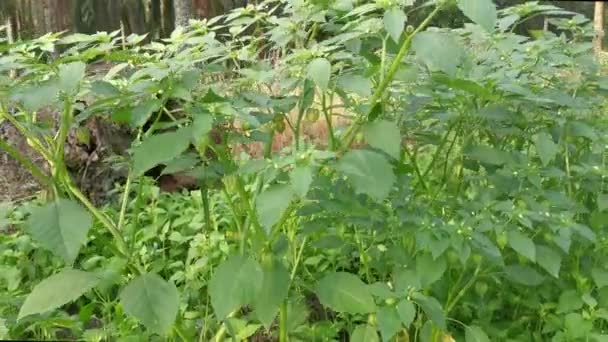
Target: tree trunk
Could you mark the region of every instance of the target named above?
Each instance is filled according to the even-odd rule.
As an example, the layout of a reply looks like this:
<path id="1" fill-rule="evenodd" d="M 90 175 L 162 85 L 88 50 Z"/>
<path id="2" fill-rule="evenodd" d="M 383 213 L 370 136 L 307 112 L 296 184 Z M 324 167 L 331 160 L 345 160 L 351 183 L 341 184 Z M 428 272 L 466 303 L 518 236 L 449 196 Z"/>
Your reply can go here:
<path id="1" fill-rule="evenodd" d="M 602 49 L 604 34 L 604 3 L 600 1 L 595 1 L 594 18 L 594 29 L 595 31 L 594 46 L 596 53 L 601 53 Z"/>
<path id="2" fill-rule="evenodd" d="M 161 19 L 162 32 L 161 36 L 166 37 L 170 35 L 174 28 L 174 15 L 173 0 L 161 0 L 161 15 L 162 21 Z"/>
<path id="3" fill-rule="evenodd" d="M 124 0 L 124 10 L 127 24 L 128 22 L 128 32 L 131 33 L 143 34 L 146 33 L 145 8 L 141 0 Z"/>
<path id="4" fill-rule="evenodd" d="M 176 27 L 183 26 L 181 27 L 187 26 L 189 19 L 194 18 L 194 10 L 192 0 L 174 0 L 175 24 Z"/>

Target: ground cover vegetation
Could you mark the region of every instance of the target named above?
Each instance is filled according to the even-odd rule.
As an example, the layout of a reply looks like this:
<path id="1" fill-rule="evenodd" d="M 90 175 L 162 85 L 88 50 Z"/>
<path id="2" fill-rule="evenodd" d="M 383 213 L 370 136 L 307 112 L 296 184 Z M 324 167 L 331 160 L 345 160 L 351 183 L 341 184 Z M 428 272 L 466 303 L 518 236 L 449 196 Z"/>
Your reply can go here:
<path id="1" fill-rule="evenodd" d="M 52 33 L 30 41 L 2 45 L 0 61 L 0 121 L 16 130 L 43 161 L 33 160 L 5 139 L 0 146 L 41 184 L 41 195 L 32 200 L 2 204 L 0 215 L 0 338 L 49 340 L 186 341 L 608 341 L 608 280 L 607 257 L 608 201 L 606 160 L 608 121 L 605 113 L 608 82 L 592 52 L 590 22 L 580 15 L 533 2 L 497 11 L 491 0 L 429 1 L 291 1 L 252 4 L 210 20 L 194 21 L 160 42 L 143 43 L 144 36 L 110 33 L 61 35 Z M 102 201 L 94 201 L 78 184 L 68 162 L 74 145 L 101 148 L 90 120 L 100 120 L 128 128 L 132 138 L 126 150 L 102 159 L 121 175 Z M 519 24 L 538 15 L 548 15 L 551 29 L 528 38 L 515 33 Z M 460 28 L 428 27 L 443 10 L 458 8 L 467 19 Z M 160 190 L 158 176 L 178 173 L 195 185 L 169 192 Z M 305 128 L 315 124 L 323 126 L 323 139 L 306 137 Z M 410 26 L 408 15 L 427 11 L 425 20 Z"/>

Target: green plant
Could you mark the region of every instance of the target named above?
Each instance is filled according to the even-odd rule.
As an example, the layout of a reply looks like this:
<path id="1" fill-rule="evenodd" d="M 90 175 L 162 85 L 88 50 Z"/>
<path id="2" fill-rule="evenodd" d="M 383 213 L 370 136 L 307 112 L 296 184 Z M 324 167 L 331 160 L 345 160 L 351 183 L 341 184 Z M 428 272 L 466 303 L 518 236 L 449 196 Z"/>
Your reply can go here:
<path id="1" fill-rule="evenodd" d="M 553 15 L 556 7 L 530 3 L 498 11 L 490 0 L 429 2 L 427 19 L 406 27 L 414 2 L 266 2 L 176 30 L 167 41 L 140 45 L 143 37 L 133 35 L 124 41 L 115 34 L 49 36 L 7 47 L 0 69 L 5 74 L 18 69 L 20 77 L 0 83 L 1 116 L 20 131 L 49 164 L 49 173 L 27 160 L 5 140 L 0 145 L 51 190 L 47 201 L 0 211 L 15 230 L 1 236 L 3 273 L 0 279 L 0 337 L 112 339 L 142 336 L 147 339 L 218 341 L 260 338 L 282 341 L 338 340 L 375 341 L 511 340 L 600 341 L 606 338 L 606 303 L 605 234 L 608 204 L 604 182 L 608 124 L 604 114 L 607 85 L 592 55 L 587 21 L 580 17 L 552 22 L 563 34 L 548 33 L 532 39 L 513 34 L 513 28 L 534 14 Z M 130 126 L 134 137 L 127 160 L 128 176 L 118 190 L 121 199 L 96 208 L 72 182 L 63 157 L 69 133 L 92 116 Z M 197 180 L 199 190 L 164 194 L 145 173 L 160 166 L 164 173 L 181 172 Z M 474 23 L 453 30 L 428 26 L 443 10 L 456 8 Z M 305 138 L 306 123 L 322 121 L 327 131 L 326 149 Z M 256 159 L 234 151 L 251 142 L 263 143 L 264 158 Z M 44 128 L 39 119 L 42 108 L 58 113 L 58 130 Z M 111 61 L 114 65 L 101 79 L 85 72 L 95 61 Z M 273 150 L 273 140 L 289 133 L 294 143 L 280 151 Z M 63 50 L 56 60 L 44 53 L 59 46 Z M 257 57 L 270 52 L 277 56 L 271 63 Z M 347 126 L 334 124 L 338 116 L 347 117 Z M 87 103 L 76 111 L 78 101 Z"/>

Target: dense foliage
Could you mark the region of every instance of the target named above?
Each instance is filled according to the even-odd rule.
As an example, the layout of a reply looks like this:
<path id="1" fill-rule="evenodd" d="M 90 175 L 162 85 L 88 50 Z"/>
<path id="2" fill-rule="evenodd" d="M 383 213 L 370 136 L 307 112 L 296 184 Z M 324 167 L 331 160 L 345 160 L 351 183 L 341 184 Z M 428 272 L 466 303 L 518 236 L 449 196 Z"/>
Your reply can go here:
<path id="1" fill-rule="evenodd" d="M 498 11 L 490 0 L 431 1 L 428 17 L 416 28 L 406 25 L 414 1 L 356 2 L 341 0 L 265 2 L 175 31 L 168 40 L 140 46 L 143 37 L 108 34 L 59 36 L 53 34 L 4 48 L 1 60 L 0 117 L 18 129 L 48 162 L 48 170 L 27 161 L 5 140 L 0 147 L 22 162 L 47 189 L 46 196 L 33 202 L 3 205 L 0 214 L 5 231 L 0 234 L 0 338 L 134 340 L 425 341 L 604 341 L 608 339 L 608 284 L 607 253 L 608 191 L 605 183 L 608 122 L 604 110 L 608 83 L 592 55 L 588 20 L 552 7 L 530 3 Z M 67 138 L 74 129 L 85 142 L 89 136 L 81 123 L 94 116 L 130 126 L 136 136 L 126 158 L 113 158 L 114 167 L 128 170 L 128 175 L 108 204 L 98 208 L 74 185 L 64 159 Z M 163 193 L 147 174 L 160 165 L 167 173 L 182 171 L 198 180 L 198 190 Z M 518 24 L 539 13 L 563 16 L 550 19 L 560 33 L 546 32 L 531 38 L 513 33 Z M 457 29 L 427 27 L 427 23 L 449 6 L 456 6 L 472 21 Z M 326 122 L 328 142 L 316 145 L 301 137 L 306 121 Z M 292 130 L 295 142 L 279 152 L 272 149 L 273 137 Z M 60 115 L 57 128 L 37 118 L 36 112 L 49 107 Z M 263 158 L 254 158 L 238 147 L 256 141 L 264 144 Z M 91 74 L 88 67 L 101 61 L 113 63 L 109 72 Z"/>

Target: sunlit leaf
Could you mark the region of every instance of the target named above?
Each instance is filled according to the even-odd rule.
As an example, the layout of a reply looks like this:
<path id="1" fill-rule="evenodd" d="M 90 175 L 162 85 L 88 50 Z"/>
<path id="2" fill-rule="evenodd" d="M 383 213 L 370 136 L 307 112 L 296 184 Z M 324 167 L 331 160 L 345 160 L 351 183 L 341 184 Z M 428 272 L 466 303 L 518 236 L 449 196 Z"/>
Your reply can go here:
<path id="1" fill-rule="evenodd" d="M 533 262 L 536 260 L 536 249 L 533 241 L 521 233 L 517 231 L 512 231 L 508 233 L 508 243 L 514 250 L 520 254 Z"/>
<path id="2" fill-rule="evenodd" d="M 429 297 L 424 295 L 420 293 L 415 293 L 411 296 L 421 308 L 428 318 L 436 325 L 443 330 L 447 330 L 446 316 L 440 303 L 433 297 Z"/>
<path id="3" fill-rule="evenodd" d="M 548 247 L 541 245 L 536 245 L 536 262 L 550 274 L 554 277 L 558 279 L 562 259 L 560 254 L 552 249 Z"/>
<path id="4" fill-rule="evenodd" d="M 455 75 L 457 68 L 460 65 L 465 54 L 464 50 L 452 34 L 430 31 L 426 31 L 415 35 L 412 41 L 412 48 L 418 58 L 424 62 L 432 71 L 442 71 L 451 76 Z"/>
<path id="5" fill-rule="evenodd" d="M 387 306 L 382 306 L 378 311 L 376 315 L 377 321 L 381 336 L 383 341 L 389 341 L 394 336 L 401 330 L 401 321 L 395 307 Z"/>
<path id="6" fill-rule="evenodd" d="M 353 331 L 351 335 L 350 342 L 378 342 L 379 340 L 378 335 L 375 328 L 369 325 L 358 325 Z"/>
<path id="7" fill-rule="evenodd" d="M 478 24 L 488 31 L 493 33 L 497 20 L 497 10 L 495 5 L 492 0 L 458 0 L 458 6 L 465 15 L 474 22 Z"/>
<path id="8" fill-rule="evenodd" d="M 264 325 L 268 329 L 273 322 L 279 310 L 280 306 L 287 296 L 289 287 L 290 277 L 289 273 L 283 264 L 277 261 L 271 263 L 267 266 L 263 267 L 263 278 L 260 290 L 256 296 L 253 305 L 256 316 Z"/>
<path id="9" fill-rule="evenodd" d="M 331 64 L 327 59 L 323 58 L 317 58 L 312 61 L 308 66 L 307 71 L 307 77 L 313 81 L 314 81 L 317 86 L 322 89 L 327 89 L 331 74 Z"/>
<path id="10" fill-rule="evenodd" d="M 399 7 L 394 7 L 385 12 L 383 20 L 384 26 L 386 30 L 395 42 L 399 42 L 402 33 L 404 29 L 406 20 L 407 18 L 405 14 Z"/>

